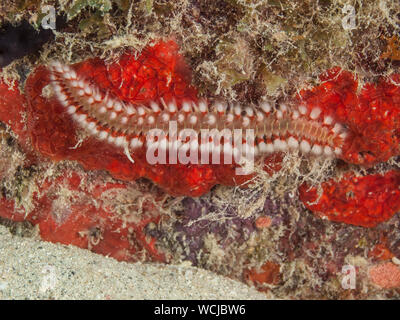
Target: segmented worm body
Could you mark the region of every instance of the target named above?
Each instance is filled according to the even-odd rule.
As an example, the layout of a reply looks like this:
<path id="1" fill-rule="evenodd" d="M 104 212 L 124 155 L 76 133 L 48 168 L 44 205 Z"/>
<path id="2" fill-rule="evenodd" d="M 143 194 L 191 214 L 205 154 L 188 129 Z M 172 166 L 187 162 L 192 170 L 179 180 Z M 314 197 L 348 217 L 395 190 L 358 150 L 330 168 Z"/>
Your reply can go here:
<path id="1" fill-rule="evenodd" d="M 240 129 L 254 129 L 254 139 L 245 138 L 241 140 L 252 148 L 255 156 L 282 151 L 295 150 L 317 156 L 336 157 L 340 155 L 347 134 L 345 128 L 334 120 L 333 115 L 325 114 L 317 107 L 310 110 L 304 105 L 293 107 L 282 104 L 275 108 L 268 102 L 263 102 L 258 106 L 243 108 L 237 105 L 219 102 L 209 103 L 205 100 L 195 101 L 184 101 L 178 104 L 174 101 L 153 101 L 145 105 L 133 105 L 110 95 L 91 83 L 69 66 L 54 61 L 50 67 L 52 84 L 57 98 L 74 120 L 92 136 L 128 151 L 144 146 L 149 147 L 149 141 L 146 145 L 146 135 L 152 128 L 167 131 L 172 120 L 176 123 L 177 139 L 172 139 L 168 133 L 163 138 L 150 142 L 165 149 L 172 148 L 179 151 L 201 153 L 237 151 L 237 146 L 233 140 L 223 135 L 211 134 L 205 139 L 200 136 L 201 131 L 207 129 L 222 131 Z M 198 136 L 194 139 L 189 139 L 184 133 L 189 128 Z"/>

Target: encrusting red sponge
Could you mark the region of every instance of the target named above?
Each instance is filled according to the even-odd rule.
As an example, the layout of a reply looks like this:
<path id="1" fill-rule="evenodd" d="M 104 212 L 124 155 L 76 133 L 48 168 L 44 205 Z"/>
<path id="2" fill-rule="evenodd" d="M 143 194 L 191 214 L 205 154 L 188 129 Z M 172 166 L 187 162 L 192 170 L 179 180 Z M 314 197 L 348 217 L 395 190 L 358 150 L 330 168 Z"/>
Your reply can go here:
<path id="1" fill-rule="evenodd" d="M 318 187 L 310 187 L 304 183 L 299 189 L 300 195 L 300 199 L 305 205 L 309 209 L 319 216 L 327 218 L 332 221 L 341 222 L 366 227 L 374 227 L 378 224 L 391 218 L 396 212 L 400 210 L 400 171 L 392 170 L 382 175 L 376 174 L 359 177 L 350 172 L 346 174 L 343 178 L 337 181 L 332 179 L 326 182 L 322 183 L 322 194 L 319 195 Z"/>

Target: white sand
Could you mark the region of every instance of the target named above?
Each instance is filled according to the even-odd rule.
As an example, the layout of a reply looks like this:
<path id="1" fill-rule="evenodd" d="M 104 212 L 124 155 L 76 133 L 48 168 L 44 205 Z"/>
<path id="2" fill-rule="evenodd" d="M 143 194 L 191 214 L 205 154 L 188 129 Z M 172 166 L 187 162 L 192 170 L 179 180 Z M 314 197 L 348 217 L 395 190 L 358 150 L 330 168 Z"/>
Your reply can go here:
<path id="1" fill-rule="evenodd" d="M 178 266 L 136 263 L 132 264 L 121 262 L 71 246 L 58 245 L 29 238 L 23 238 L 11 235 L 6 227 L 0 226 L 0 299 L 265 299 L 266 295 L 258 292 L 242 283 L 225 278 L 204 270 L 185 266 Z"/>

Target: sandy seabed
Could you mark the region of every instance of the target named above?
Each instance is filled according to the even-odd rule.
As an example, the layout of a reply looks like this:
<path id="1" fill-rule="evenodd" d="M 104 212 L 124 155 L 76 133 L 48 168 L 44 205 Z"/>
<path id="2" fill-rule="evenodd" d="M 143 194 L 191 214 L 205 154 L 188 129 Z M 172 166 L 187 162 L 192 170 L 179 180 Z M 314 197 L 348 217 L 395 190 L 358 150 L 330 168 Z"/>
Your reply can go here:
<path id="1" fill-rule="evenodd" d="M 0 299 L 253 299 L 266 299 L 267 296 L 239 282 L 217 275 L 205 270 L 183 265 L 168 265 L 119 262 L 111 258 L 105 257 L 76 247 L 61 245 L 45 242 L 31 238 L 24 238 L 12 235 L 6 227 L 0 225 Z"/>

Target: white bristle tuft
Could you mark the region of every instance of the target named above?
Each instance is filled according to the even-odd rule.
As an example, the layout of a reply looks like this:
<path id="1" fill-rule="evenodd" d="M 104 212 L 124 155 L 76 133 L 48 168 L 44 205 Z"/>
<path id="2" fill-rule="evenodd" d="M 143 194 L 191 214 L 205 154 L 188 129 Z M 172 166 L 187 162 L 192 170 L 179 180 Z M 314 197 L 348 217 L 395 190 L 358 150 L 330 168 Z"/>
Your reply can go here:
<path id="1" fill-rule="evenodd" d="M 322 111 L 320 111 L 322 110 L 318 108 L 314 108 L 314 110 L 313 108 L 310 114 L 310 118 L 314 120 L 316 120 L 320 115 Z"/>
<path id="2" fill-rule="evenodd" d="M 61 73 L 63 72 L 62 66 L 60 62 L 59 61 L 55 61 L 51 63 L 51 65 L 56 72 Z"/>
<path id="3" fill-rule="evenodd" d="M 114 104 L 114 109 L 117 113 L 118 112 L 122 111 L 122 104 L 118 101 L 117 100 Z"/>
<path id="4" fill-rule="evenodd" d="M 331 125 L 333 122 L 333 118 L 330 116 L 326 116 L 324 119 L 323 123 L 326 125 Z"/>
<path id="5" fill-rule="evenodd" d="M 76 112 L 77 108 L 74 106 L 70 106 L 67 108 L 67 112 L 70 114 L 74 114 Z"/>
<path id="6" fill-rule="evenodd" d="M 298 107 L 300 114 L 305 115 L 308 113 L 308 108 L 306 106 L 302 105 Z"/>
<path id="7" fill-rule="evenodd" d="M 170 113 L 175 113 L 177 111 L 177 107 L 175 102 L 170 102 L 168 105 L 168 109 Z"/>
<path id="8" fill-rule="evenodd" d="M 219 102 L 215 104 L 215 107 L 218 113 L 223 114 L 226 110 L 226 105 L 220 102 Z"/>
<path id="9" fill-rule="evenodd" d="M 262 112 L 257 111 L 256 114 L 257 122 L 262 122 L 264 120 L 264 116 Z"/>
<path id="10" fill-rule="evenodd" d="M 89 130 L 93 130 L 96 126 L 96 123 L 94 122 L 89 122 L 87 126 L 87 127 Z"/>
<path id="11" fill-rule="evenodd" d="M 286 104 L 280 104 L 279 110 L 280 109 L 282 113 L 284 113 L 288 111 L 288 108 Z"/>
<path id="12" fill-rule="evenodd" d="M 190 113 L 192 110 L 191 105 L 192 104 L 186 101 L 182 103 L 182 108 L 183 112 L 188 113 Z"/>
<path id="13" fill-rule="evenodd" d="M 339 156 L 340 154 L 341 156 L 342 150 L 339 148 L 337 147 L 334 149 L 334 153 Z"/>
<path id="14" fill-rule="evenodd" d="M 99 139 L 104 140 L 107 138 L 108 134 L 106 131 L 100 131 L 98 135 Z"/>
<path id="15" fill-rule="evenodd" d="M 98 132 L 99 134 L 99 129 L 95 126 L 94 128 L 90 129 L 89 129 L 92 135 L 97 136 Z"/>
<path id="16" fill-rule="evenodd" d="M 113 144 L 115 142 L 116 138 L 110 134 L 107 139 L 107 141 L 111 144 Z"/>
<path id="17" fill-rule="evenodd" d="M 289 137 L 288 140 L 288 145 L 290 149 L 298 149 L 299 145 L 299 144 L 298 140 L 293 137 Z"/>
<path id="18" fill-rule="evenodd" d="M 144 116 L 146 114 L 145 109 L 141 106 L 137 108 L 137 113 L 138 111 L 139 116 Z"/>
<path id="19" fill-rule="evenodd" d="M 57 84 L 56 83 L 53 87 L 54 92 L 57 94 L 58 97 L 62 92 L 62 88 Z"/>
<path id="20" fill-rule="evenodd" d="M 189 122 L 190 124 L 195 125 L 197 122 L 197 118 L 198 120 L 197 116 L 193 115 L 191 117 L 190 115 Z"/>
<path id="21" fill-rule="evenodd" d="M 242 124 L 244 128 L 245 126 L 245 128 L 249 126 L 250 122 L 250 119 L 246 116 L 242 118 Z"/>
<path id="22" fill-rule="evenodd" d="M 56 66 L 54 67 L 55 71 L 59 73 L 63 73 L 63 68 L 62 70 L 61 64 L 60 66 Z"/>
<path id="23" fill-rule="evenodd" d="M 313 146 L 311 150 L 311 154 L 312 152 L 313 154 L 318 156 L 322 154 L 323 150 L 321 146 L 316 144 L 314 145 Z"/>
<path id="24" fill-rule="evenodd" d="M 91 95 L 92 93 L 92 89 L 86 84 L 85 84 L 83 89 L 84 89 L 85 94 L 87 95 Z"/>
<path id="25" fill-rule="evenodd" d="M 275 139 L 273 142 L 274 150 L 277 151 L 286 151 L 287 149 L 287 145 L 286 141 L 279 139 Z"/>
<path id="26" fill-rule="evenodd" d="M 185 115 L 181 113 L 179 113 L 177 119 L 179 123 L 183 123 L 185 120 Z"/>
<path id="27" fill-rule="evenodd" d="M 75 71 L 71 69 L 69 73 L 71 79 L 73 80 L 77 79 L 77 75 Z"/>
<path id="28" fill-rule="evenodd" d="M 332 130 L 335 134 L 339 134 L 342 130 L 343 128 L 340 124 L 336 123 L 333 128 Z"/>
<path id="29" fill-rule="evenodd" d="M 84 123 L 86 121 L 87 117 L 87 115 L 85 114 L 80 114 L 78 115 L 77 116 L 77 120 L 82 123 Z"/>
<path id="30" fill-rule="evenodd" d="M 131 138 L 130 147 L 133 148 L 138 148 L 140 145 L 139 139 L 137 138 L 133 138 L 132 140 Z"/>
<path id="31" fill-rule="evenodd" d="M 242 111 L 241 107 L 239 106 L 235 106 L 233 109 L 234 113 L 236 116 L 240 116 Z"/>
<path id="32" fill-rule="evenodd" d="M 250 107 L 246 107 L 245 110 L 248 117 L 253 117 L 254 115 L 254 110 Z"/>
<path id="33" fill-rule="evenodd" d="M 164 112 L 161 116 L 162 120 L 162 121 L 167 122 L 169 121 L 170 117 L 170 115 L 169 114 Z"/>
<path id="34" fill-rule="evenodd" d="M 70 68 L 68 65 L 62 65 L 63 72 L 66 73 L 70 72 L 71 69 Z"/>
<path id="35" fill-rule="evenodd" d="M 200 101 L 198 106 L 200 111 L 200 112 L 205 113 L 207 112 L 207 105 L 205 101 Z"/>
<path id="36" fill-rule="evenodd" d="M 123 146 L 125 141 L 125 140 L 124 136 L 118 136 L 115 141 L 115 144 L 118 146 Z"/>
<path id="37" fill-rule="evenodd" d="M 260 106 L 263 111 L 263 112 L 267 113 L 267 114 L 271 112 L 271 107 L 270 103 L 266 102 L 262 102 Z"/>
<path id="38" fill-rule="evenodd" d="M 72 80 L 72 78 L 69 72 L 65 72 L 67 73 L 63 73 L 65 74 L 63 75 L 66 80 Z"/>
<path id="39" fill-rule="evenodd" d="M 305 153 L 309 153 L 311 149 L 309 142 L 305 140 L 302 140 L 300 144 L 300 148 L 301 152 Z"/>
<path id="40" fill-rule="evenodd" d="M 161 110 L 159 106 L 156 102 L 152 101 L 150 102 L 150 106 L 154 113 L 159 113 Z"/>
<path id="41" fill-rule="evenodd" d="M 107 111 L 106 107 L 103 106 L 99 108 L 99 113 L 102 114 L 106 113 Z"/>
<path id="42" fill-rule="evenodd" d="M 267 144 L 263 141 L 261 141 L 258 146 L 259 146 L 259 149 L 260 153 L 268 153 Z"/>
<path id="43" fill-rule="evenodd" d="M 276 150 L 274 150 L 274 145 L 272 143 L 267 143 L 266 145 L 267 151 L 268 153 L 272 153 Z"/>
<path id="44" fill-rule="evenodd" d="M 114 101 L 112 99 L 107 99 L 106 106 L 108 109 L 114 108 L 113 107 Z"/>
<path id="45" fill-rule="evenodd" d="M 211 114 L 208 115 L 208 119 L 207 121 L 208 125 L 212 126 L 216 123 L 216 119 L 215 115 Z"/>
<path id="46" fill-rule="evenodd" d="M 132 105 L 128 105 L 127 107 L 126 105 L 126 111 L 128 115 L 132 115 L 135 114 L 135 109 Z"/>
<path id="47" fill-rule="evenodd" d="M 324 154 L 329 157 L 333 155 L 333 152 L 331 147 L 327 146 L 325 146 L 324 149 Z"/>

